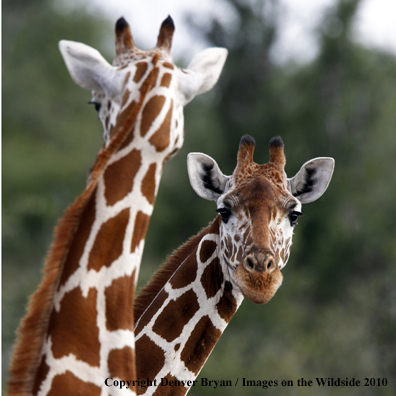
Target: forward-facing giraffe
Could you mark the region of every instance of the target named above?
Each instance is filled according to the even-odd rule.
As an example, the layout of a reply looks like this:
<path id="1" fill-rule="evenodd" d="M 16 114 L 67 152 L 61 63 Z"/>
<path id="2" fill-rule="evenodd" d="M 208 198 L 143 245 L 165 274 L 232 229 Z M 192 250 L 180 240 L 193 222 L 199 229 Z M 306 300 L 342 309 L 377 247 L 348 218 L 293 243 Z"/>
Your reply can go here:
<path id="1" fill-rule="evenodd" d="M 180 69 L 173 64 L 170 52 L 174 27 L 172 19 L 168 17 L 161 26 L 156 47 L 148 52 L 135 47 L 127 22 L 122 18 L 116 23 L 116 56 L 113 65 L 108 64 L 98 51 L 81 43 L 60 41 L 60 50 L 71 75 L 77 84 L 93 91 L 92 100 L 104 125 L 105 145 L 96 158 L 84 192 L 67 211 L 56 231 L 53 245 L 46 261 L 44 278 L 38 290 L 32 297 L 27 314 L 21 325 L 10 371 L 8 395 L 107 395 L 110 391 L 102 383 L 107 376 L 134 378 L 135 372 L 133 323 L 133 307 L 135 288 L 146 233 L 164 163 L 180 149 L 183 143 L 183 106 L 196 95 L 212 88 L 220 75 L 227 53 L 225 49 L 216 48 L 208 49 L 195 56 L 187 69 Z"/>
<path id="2" fill-rule="evenodd" d="M 282 269 L 288 260 L 294 227 L 301 212 L 301 204 L 316 201 L 325 191 L 333 174 L 334 162 L 333 158 L 317 158 L 306 162 L 294 178 L 288 179 L 284 171 L 285 159 L 282 139 L 274 138 L 269 142 L 270 160 L 266 165 L 259 165 L 253 162 L 254 140 L 248 136 L 241 138 L 236 169 L 231 176 L 224 176 L 213 159 L 203 154 L 193 153 L 188 156 L 188 171 L 192 186 L 199 196 L 216 202 L 219 215 L 211 224 L 179 249 L 160 269 L 136 299 L 135 310 L 135 326 L 137 377 L 143 380 L 138 388 L 138 394 L 151 395 L 183 395 L 188 391 L 225 328 L 245 297 L 257 304 L 268 303 L 282 283 Z M 114 389 L 113 381 L 110 377 L 106 383 Z"/>

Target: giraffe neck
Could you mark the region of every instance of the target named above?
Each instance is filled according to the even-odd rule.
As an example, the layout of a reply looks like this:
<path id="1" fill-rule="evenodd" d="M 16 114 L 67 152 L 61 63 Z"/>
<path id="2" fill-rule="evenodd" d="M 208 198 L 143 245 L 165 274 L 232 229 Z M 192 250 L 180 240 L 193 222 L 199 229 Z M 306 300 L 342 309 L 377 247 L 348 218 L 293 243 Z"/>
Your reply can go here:
<path id="1" fill-rule="evenodd" d="M 167 395 L 173 392 L 174 387 L 161 385 L 161 379 L 172 381 L 183 381 L 177 391 L 177 395 L 183 395 L 188 391 L 227 325 L 243 300 L 241 292 L 231 281 L 228 266 L 220 259 L 219 217 L 214 222 L 176 252 L 164 266 L 159 270 L 137 298 L 135 306 L 135 323 L 137 377 L 151 380 L 151 386 L 137 388 L 138 394 L 151 395 Z"/>
<path id="2" fill-rule="evenodd" d="M 46 264 L 47 275 L 32 300 L 30 308 L 20 332 L 23 336 L 17 346 L 12 372 L 16 373 L 21 367 L 22 354 L 31 349 L 32 341 L 36 347 L 23 368 L 23 380 L 14 376 L 10 383 L 10 389 L 25 389 L 27 394 L 40 395 L 56 394 L 61 388 L 64 394 L 74 394 L 76 389 L 83 389 L 86 395 L 100 394 L 104 379 L 109 375 L 118 378 L 134 378 L 135 363 L 134 358 L 133 309 L 135 287 L 146 234 L 165 160 L 172 155 L 174 135 L 172 129 L 172 99 L 164 96 L 159 109 L 158 98 L 153 89 L 162 83 L 160 70 L 153 65 L 146 73 L 147 78 L 142 85 L 140 98 L 135 101 L 124 98 L 125 115 L 119 119 L 112 131 L 109 141 L 99 154 L 89 178 L 86 190 L 68 210 L 56 232 L 54 243 Z"/>

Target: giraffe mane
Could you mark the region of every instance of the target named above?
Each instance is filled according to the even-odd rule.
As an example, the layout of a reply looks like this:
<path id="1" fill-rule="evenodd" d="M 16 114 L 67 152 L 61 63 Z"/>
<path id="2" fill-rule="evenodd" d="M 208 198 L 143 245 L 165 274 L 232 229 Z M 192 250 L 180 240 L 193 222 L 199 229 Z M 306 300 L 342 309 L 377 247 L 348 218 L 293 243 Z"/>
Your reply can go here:
<path id="1" fill-rule="evenodd" d="M 176 270 L 183 262 L 194 250 L 196 248 L 203 237 L 218 219 L 217 217 L 216 219 L 203 229 L 196 235 L 192 237 L 185 243 L 175 250 L 152 276 L 149 282 L 142 288 L 141 288 L 139 293 L 135 299 L 134 310 L 134 315 L 135 325 L 155 297 L 161 290 L 169 280 Z"/>
<path id="2" fill-rule="evenodd" d="M 54 233 L 54 238 L 45 262 L 43 272 L 43 278 L 38 289 L 30 298 L 26 313 L 17 331 L 17 341 L 13 349 L 12 358 L 10 366 L 10 378 L 8 382 L 8 394 L 31 395 L 34 384 L 34 377 L 39 365 L 45 334 L 48 327 L 51 312 L 53 305 L 53 298 L 74 236 L 80 223 L 80 217 L 85 207 L 95 190 L 99 178 L 106 166 L 110 157 L 119 149 L 129 134 L 133 132 L 137 117 L 147 93 L 151 88 L 155 80 L 155 72 L 158 55 L 153 60 L 154 67 L 142 87 L 140 99 L 131 112 L 115 130 L 109 144 L 101 149 L 92 168 L 85 190 L 66 211 L 64 216 L 60 219 Z"/>

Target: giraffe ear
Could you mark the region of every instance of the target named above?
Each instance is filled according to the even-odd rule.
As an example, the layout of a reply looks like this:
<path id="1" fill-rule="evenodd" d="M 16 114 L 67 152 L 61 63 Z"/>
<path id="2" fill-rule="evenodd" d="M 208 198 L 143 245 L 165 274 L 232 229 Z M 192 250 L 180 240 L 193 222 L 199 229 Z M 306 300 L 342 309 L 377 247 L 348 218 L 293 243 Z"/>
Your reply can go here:
<path id="1" fill-rule="evenodd" d="M 117 73 L 116 68 L 108 63 L 96 49 L 81 43 L 63 40 L 58 43 L 60 51 L 72 78 L 77 84 L 86 89 L 100 92 L 104 92 L 111 97 L 117 96 L 121 89 L 121 78 L 120 73 Z"/>
<path id="2" fill-rule="evenodd" d="M 302 203 L 309 203 L 318 199 L 326 190 L 330 182 L 334 170 L 335 162 L 333 158 L 325 157 L 322 157 L 313 159 L 305 163 L 294 177 L 288 180 L 288 186 L 291 193 Z"/>
<path id="3" fill-rule="evenodd" d="M 179 92 L 180 92 L 183 105 L 185 105 L 191 101 L 196 95 L 209 91 L 215 85 L 218 80 L 229 52 L 224 48 L 209 48 L 197 54 L 190 63 L 187 68 L 179 71 Z"/>
<path id="4" fill-rule="evenodd" d="M 219 168 L 215 160 L 205 154 L 197 153 L 190 153 L 187 158 L 187 164 L 189 177 L 191 185 L 197 194 L 204 199 L 216 201 L 225 191 L 227 182 L 230 177 L 224 175 Z"/>

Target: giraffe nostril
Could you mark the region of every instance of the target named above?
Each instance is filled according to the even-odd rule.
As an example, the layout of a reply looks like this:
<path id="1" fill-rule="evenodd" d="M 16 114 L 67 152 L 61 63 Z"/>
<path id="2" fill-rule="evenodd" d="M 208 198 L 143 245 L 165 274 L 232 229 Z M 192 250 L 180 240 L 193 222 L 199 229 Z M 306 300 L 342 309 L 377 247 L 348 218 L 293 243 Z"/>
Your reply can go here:
<path id="1" fill-rule="evenodd" d="M 270 269 L 273 265 L 273 259 L 272 261 L 271 259 L 267 265 L 267 269 Z"/>
<path id="2" fill-rule="evenodd" d="M 246 263 L 249 269 L 253 270 L 254 268 L 254 264 L 249 257 L 246 261 Z"/>

